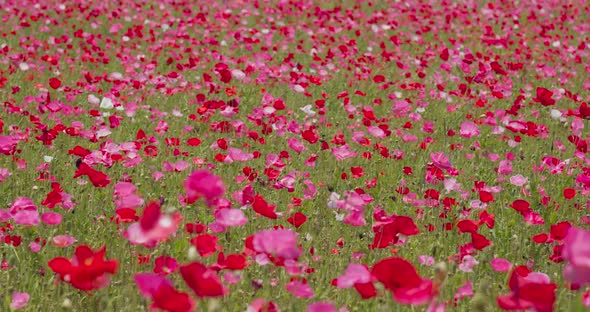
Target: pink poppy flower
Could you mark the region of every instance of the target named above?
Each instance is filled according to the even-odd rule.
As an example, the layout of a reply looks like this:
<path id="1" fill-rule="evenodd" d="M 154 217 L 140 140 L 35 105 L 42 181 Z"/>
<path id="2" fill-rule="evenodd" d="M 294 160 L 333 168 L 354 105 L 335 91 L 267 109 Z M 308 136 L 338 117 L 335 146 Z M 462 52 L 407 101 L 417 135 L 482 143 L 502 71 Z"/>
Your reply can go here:
<path id="1" fill-rule="evenodd" d="M 208 206 L 212 206 L 215 199 L 222 197 L 225 192 L 225 186 L 221 178 L 213 174 L 207 170 L 196 170 L 185 180 L 184 185 L 187 197 L 185 199 L 188 204 L 193 203 L 200 198 L 204 198 Z"/>
<path id="2" fill-rule="evenodd" d="M 268 230 L 262 231 L 255 235 L 253 239 L 253 247 L 255 251 L 267 254 L 281 258 L 285 260 L 290 259 L 296 259 L 301 255 L 301 251 L 297 246 L 297 236 L 293 231 L 289 230 L 280 229 L 278 230 Z"/>
<path id="3" fill-rule="evenodd" d="M 581 286 L 590 284 L 590 245 L 587 243 L 590 239 L 590 231 L 578 228 L 572 227 L 568 230 L 568 233 L 564 241 L 564 245 L 562 253 L 564 259 L 568 262 L 564 268 L 563 274 L 567 281 L 574 285 Z"/>
<path id="4" fill-rule="evenodd" d="M 473 122 L 469 121 L 466 121 L 461 124 L 460 129 L 459 135 L 465 138 L 469 138 L 473 137 L 478 136 L 480 135 L 480 131 L 478 126 Z"/>
<path id="5" fill-rule="evenodd" d="M 13 292 L 12 297 L 11 303 L 10 304 L 10 308 L 16 310 L 16 309 L 20 309 L 26 306 L 27 306 L 30 296 L 28 293 L 24 292 Z"/>
<path id="6" fill-rule="evenodd" d="M 170 236 L 175 233 L 182 219 L 182 215 L 180 213 L 176 212 L 170 215 L 162 214 L 159 203 L 155 202 L 151 202 L 144 210 L 143 214 L 138 222 L 131 224 L 127 230 L 123 234 L 132 244 L 145 246 L 149 248 L 154 248 L 158 243 L 166 240 Z"/>
<path id="7" fill-rule="evenodd" d="M 307 282 L 304 280 L 298 280 L 296 279 L 286 284 L 286 289 L 293 295 L 298 298 L 310 298 L 314 296 L 314 293 L 312 288 L 308 286 Z"/>

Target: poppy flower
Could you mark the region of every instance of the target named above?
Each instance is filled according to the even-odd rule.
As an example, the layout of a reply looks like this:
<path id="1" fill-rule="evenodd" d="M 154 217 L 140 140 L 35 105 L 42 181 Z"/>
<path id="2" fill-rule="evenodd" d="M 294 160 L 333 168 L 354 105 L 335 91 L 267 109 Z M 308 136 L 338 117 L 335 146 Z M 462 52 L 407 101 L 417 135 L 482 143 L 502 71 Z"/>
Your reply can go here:
<path id="1" fill-rule="evenodd" d="M 424 304 L 430 302 L 436 293 L 431 280 L 420 277 L 412 264 L 403 258 L 392 257 L 384 259 L 375 264 L 371 271 L 372 276 L 378 281 L 382 283 L 387 290 L 391 291 L 395 300 L 403 304 Z"/>
<path id="2" fill-rule="evenodd" d="M 534 98 L 534 102 L 540 103 L 544 106 L 551 106 L 555 104 L 557 100 L 553 99 L 552 100 L 553 92 L 545 88 L 541 87 L 537 87 L 536 92 L 536 98 Z"/>
<path id="3" fill-rule="evenodd" d="M 102 288 L 107 286 L 109 282 L 109 275 L 115 275 L 119 263 L 115 260 L 105 260 L 106 246 L 94 252 L 89 246 L 81 245 L 75 249 L 74 255 L 70 260 L 63 257 L 56 257 L 48 262 L 48 266 L 59 276 L 61 280 L 70 284 L 76 288 L 88 292 L 93 290 Z"/>
<path id="4" fill-rule="evenodd" d="M 223 196 L 225 191 L 225 185 L 221 179 L 221 178 L 213 174 L 207 170 L 196 170 L 185 180 L 184 185 L 187 196 L 185 200 L 188 204 L 193 203 L 200 198 L 204 198 L 208 206 L 212 206 L 214 200 Z"/>
<path id="5" fill-rule="evenodd" d="M 196 248 L 198 252 L 201 257 L 207 257 L 211 255 L 216 252 L 221 247 L 217 245 L 218 238 L 213 235 L 205 233 L 195 237 L 190 240 L 191 244 Z"/>
<path id="6" fill-rule="evenodd" d="M 253 210 L 257 213 L 261 215 L 270 219 L 277 219 L 278 217 L 277 213 L 275 211 L 275 205 L 272 205 L 267 202 L 262 195 L 258 194 L 254 195 L 254 200 L 252 206 Z"/>
<path id="7" fill-rule="evenodd" d="M 217 259 L 217 263 L 212 265 L 211 269 L 218 271 L 223 269 L 228 270 L 242 270 L 248 266 L 248 263 L 245 256 L 241 254 L 232 254 L 225 256 L 224 252 L 219 252 Z"/>
<path id="8" fill-rule="evenodd" d="M 372 228 L 375 235 L 373 243 L 370 247 L 371 249 L 380 248 L 385 248 L 392 244 L 399 242 L 399 235 L 411 236 L 416 235 L 420 232 L 411 217 L 391 215 L 384 221 L 379 222 Z M 376 216 L 376 221 L 379 221 Z"/>
<path id="9" fill-rule="evenodd" d="M 294 296 L 298 298 L 310 298 L 314 296 L 314 292 L 312 288 L 307 284 L 306 280 L 302 280 L 294 279 L 285 285 L 285 288 Z"/>
<path id="10" fill-rule="evenodd" d="M 26 306 L 27 306 L 29 299 L 30 301 L 30 296 L 28 293 L 24 292 L 13 292 L 11 301 L 10 306 L 11 309 L 14 310 L 20 309 Z"/>
<path id="11" fill-rule="evenodd" d="M 344 275 L 339 276 L 338 278 L 334 280 L 332 284 L 340 288 L 345 288 L 354 287 L 363 299 L 368 299 L 376 296 L 377 294 L 375 286 L 372 282 L 372 278 L 371 274 L 365 266 L 360 264 L 351 263 L 345 271 Z"/>
<path id="12" fill-rule="evenodd" d="M 263 253 L 284 259 L 285 260 L 292 259 L 297 260 L 302 251 L 297 246 L 297 234 L 290 230 L 279 229 L 277 230 L 267 230 L 257 233 L 254 237 L 252 243 L 253 249 L 257 252 Z"/>
<path id="13" fill-rule="evenodd" d="M 158 309 L 171 312 L 189 312 L 194 310 L 195 303 L 187 293 L 181 292 L 174 288 L 169 280 L 159 274 L 144 273 L 134 275 L 134 279 L 142 295 L 153 300 L 151 307 L 154 309 Z"/>
<path id="14" fill-rule="evenodd" d="M 579 110 L 579 117 L 585 119 L 590 119 L 590 108 L 587 104 L 587 103 L 584 102 L 580 105 Z"/>
<path id="15" fill-rule="evenodd" d="M 161 256 L 155 259 L 155 260 L 153 272 L 157 274 L 163 275 L 167 275 L 176 271 L 178 267 L 178 263 L 176 259 L 172 257 L 168 256 Z"/>
<path id="16" fill-rule="evenodd" d="M 193 263 L 186 265 L 180 267 L 180 272 L 183 279 L 187 284 L 199 298 L 208 297 L 220 297 L 225 295 L 229 292 L 222 284 L 220 278 L 213 270 L 198 262 L 193 262 Z"/>
<path id="17" fill-rule="evenodd" d="M 111 183 L 110 178 L 104 173 L 96 170 L 91 167 L 85 163 L 81 162 L 78 169 L 75 172 L 73 178 L 75 178 L 86 175 L 90 180 L 94 187 L 105 187 Z"/>
<path id="18" fill-rule="evenodd" d="M 568 262 L 565 267 L 563 272 L 565 279 L 573 285 L 580 286 L 590 284 L 590 249 L 587 242 L 590 240 L 590 231 L 585 230 L 573 227 L 569 229 L 564 241 L 564 245 L 562 253 L 563 258 Z"/>
<path id="19" fill-rule="evenodd" d="M 307 221 L 307 216 L 304 214 L 300 212 L 297 212 L 287 219 L 288 222 L 297 228 L 298 228 L 304 223 Z"/>
<path id="20" fill-rule="evenodd" d="M 57 78 L 53 77 L 49 79 L 49 83 L 50 87 L 54 89 L 58 89 L 61 86 L 62 82 Z"/>
<path id="21" fill-rule="evenodd" d="M 509 281 L 510 294 L 498 296 L 497 301 L 499 307 L 504 310 L 531 310 L 542 312 L 553 311 L 553 306 L 556 298 L 555 293 L 557 285 L 550 282 L 549 277 L 542 273 L 536 273 L 532 272 L 525 266 L 519 266 L 512 271 Z"/>
<path id="22" fill-rule="evenodd" d="M 14 136 L 0 136 L 0 154 L 9 155 L 13 154 L 16 150 L 16 146 L 18 142 L 18 139 Z"/>
<path id="23" fill-rule="evenodd" d="M 176 211 L 172 215 L 162 214 L 159 203 L 154 201 L 148 204 L 138 222 L 131 224 L 127 230 L 123 233 L 125 238 L 127 238 L 133 245 L 142 245 L 152 249 L 154 247 L 160 242 L 164 241 L 176 232 L 178 226 L 182 220 L 182 215 Z"/>

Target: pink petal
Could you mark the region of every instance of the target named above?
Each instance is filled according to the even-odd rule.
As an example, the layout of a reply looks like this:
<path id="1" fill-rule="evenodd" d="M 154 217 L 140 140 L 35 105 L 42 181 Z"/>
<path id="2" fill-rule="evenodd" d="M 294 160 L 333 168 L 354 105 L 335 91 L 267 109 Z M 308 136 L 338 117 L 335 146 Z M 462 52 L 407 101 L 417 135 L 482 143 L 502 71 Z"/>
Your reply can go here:
<path id="1" fill-rule="evenodd" d="M 590 268 L 590 244 L 587 242 L 590 241 L 590 231 L 578 228 L 573 227 L 570 228 L 566 237 L 564 241 L 563 257 L 570 262 L 573 266 Z"/>
<path id="2" fill-rule="evenodd" d="M 464 272 L 473 272 L 473 270 L 472 268 L 479 263 L 473 256 L 467 255 L 462 259 L 461 265 L 460 263 L 459 267 L 459 271 L 460 270 Z"/>
<path id="3" fill-rule="evenodd" d="M 62 221 L 62 217 L 59 213 L 51 212 L 46 212 L 42 214 L 41 219 L 45 224 L 52 225 L 57 225 L 61 223 Z"/>
<path id="4" fill-rule="evenodd" d="M 40 221 L 38 212 L 35 210 L 24 210 L 22 211 L 18 211 L 13 217 L 14 222 L 17 224 L 28 226 L 33 226 L 38 225 Z"/>
<path id="5" fill-rule="evenodd" d="M 297 236 L 293 231 L 289 230 L 280 229 L 278 230 L 270 230 L 262 231 L 255 235 L 253 241 L 253 246 L 256 251 L 268 254 L 285 259 L 297 259 L 301 253 L 301 251 L 297 246 Z"/>
<path id="6" fill-rule="evenodd" d="M 60 235 L 53 237 L 53 244 L 58 247 L 67 247 L 78 241 L 73 237 L 69 235 L 65 234 L 64 235 Z"/>
<path id="7" fill-rule="evenodd" d="M 322 302 L 318 302 L 320 303 L 314 303 L 307 306 L 307 312 L 337 312 L 337 309 L 330 303 Z"/>
<path id="8" fill-rule="evenodd" d="M 6 210 L 2 209 L 0 209 L 0 222 L 5 222 L 10 220 L 11 218 L 12 220 L 12 215 Z"/>
<path id="9" fill-rule="evenodd" d="M 301 142 L 295 138 L 292 137 L 287 139 L 288 146 L 297 153 L 301 153 L 305 148 L 305 145 Z"/>
<path id="10" fill-rule="evenodd" d="M 167 279 L 161 275 L 157 274 L 147 273 L 143 273 L 139 274 L 135 274 L 134 277 L 135 282 L 137 285 L 141 294 L 147 298 L 152 298 L 154 292 L 156 292 L 159 287 L 166 284 L 172 286 L 171 282 Z"/>
<path id="11" fill-rule="evenodd" d="M 309 298 L 313 297 L 314 293 L 312 289 L 305 283 L 302 282 L 298 280 L 295 280 L 290 282 L 286 285 L 286 289 L 293 295 L 298 298 Z"/>
<path id="12" fill-rule="evenodd" d="M 461 124 L 459 135 L 465 138 L 470 138 L 476 136 L 478 136 L 480 133 L 479 127 L 473 122 L 469 121 L 466 121 Z"/>
<path id="13" fill-rule="evenodd" d="M 393 291 L 393 296 L 399 303 L 404 304 L 414 304 L 418 305 L 420 304 L 424 304 L 430 301 L 432 297 L 432 289 L 433 285 L 432 281 L 427 279 L 423 279 L 420 285 L 414 288 L 399 288 Z"/>
<path id="14" fill-rule="evenodd" d="M 202 169 L 194 171 L 185 181 L 184 185 L 187 195 L 187 202 L 195 202 L 198 198 L 203 197 L 206 199 L 207 205 L 212 206 L 215 199 L 222 197 L 225 192 L 225 185 L 219 176 L 213 174 L 207 170 Z"/>
<path id="15" fill-rule="evenodd" d="M 587 290 L 582 296 L 582 304 L 586 307 L 590 308 L 590 290 Z"/>
<path id="16" fill-rule="evenodd" d="M 181 160 L 177 162 L 176 161 L 175 167 L 175 171 L 180 172 L 185 170 L 190 167 L 190 164 L 188 162 Z"/>
<path id="17" fill-rule="evenodd" d="M 386 135 L 384 131 L 380 128 L 376 126 L 371 126 L 367 128 L 368 133 L 373 136 L 377 138 L 382 139 L 386 137 Z"/>
<path id="18" fill-rule="evenodd" d="M 515 175 L 510 178 L 510 183 L 516 186 L 522 186 L 528 183 L 528 179 L 525 177 L 519 174 L 517 175 Z"/>
<path id="19" fill-rule="evenodd" d="M 35 253 L 40 251 L 41 249 L 41 245 L 35 242 L 31 242 L 30 244 L 29 242 L 29 247 L 32 252 L 36 252 Z"/>
<path id="20" fill-rule="evenodd" d="M 127 182 L 120 182 L 115 185 L 114 190 L 114 195 L 123 197 L 131 195 L 136 191 L 136 186 L 131 183 Z"/>
<path id="21" fill-rule="evenodd" d="M 6 168 L 0 168 L 0 183 L 5 181 L 6 179 L 12 175 L 12 173 Z"/>
<path id="22" fill-rule="evenodd" d="M 501 258 L 493 258 L 490 263 L 493 270 L 497 272 L 507 272 L 511 269 L 512 265 L 508 260 Z"/>
<path id="23" fill-rule="evenodd" d="M 459 287 L 457 290 L 456 294 L 454 295 L 454 299 L 456 300 L 461 299 L 467 297 L 472 297 L 474 294 L 472 284 L 473 283 L 469 280 L 467 280 L 465 285 Z"/>
<path id="24" fill-rule="evenodd" d="M 337 278 L 337 288 L 348 288 L 353 286 L 357 283 L 367 283 L 371 281 L 371 275 L 369 271 L 366 267 L 361 264 L 351 263 L 345 271 L 344 275 Z"/>
<path id="25" fill-rule="evenodd" d="M 352 158 L 357 156 L 357 152 L 351 151 L 347 144 L 344 145 L 340 147 L 335 147 L 331 149 L 331 151 L 333 155 L 338 161 L 343 160 L 348 158 Z"/>
<path id="26" fill-rule="evenodd" d="M 234 226 L 240 226 L 245 225 L 248 221 L 243 211 L 239 209 L 229 209 L 225 208 L 225 209 L 216 210 L 215 215 L 216 221 L 220 224 L 227 227 Z"/>
<path id="27" fill-rule="evenodd" d="M 25 307 L 28 303 L 30 296 L 28 293 L 24 292 L 13 292 L 11 301 L 10 306 L 11 309 L 19 309 Z"/>
<path id="28" fill-rule="evenodd" d="M 228 150 L 228 154 L 231 159 L 235 161 L 245 162 L 250 160 L 254 158 L 254 155 L 250 153 L 247 153 L 242 150 L 235 148 L 229 148 Z"/>

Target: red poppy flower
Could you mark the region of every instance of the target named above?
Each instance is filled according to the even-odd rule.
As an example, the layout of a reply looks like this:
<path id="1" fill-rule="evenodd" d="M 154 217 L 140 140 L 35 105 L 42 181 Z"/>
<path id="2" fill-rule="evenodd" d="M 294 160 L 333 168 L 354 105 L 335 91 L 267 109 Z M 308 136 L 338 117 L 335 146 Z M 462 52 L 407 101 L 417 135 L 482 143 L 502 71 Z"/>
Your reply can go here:
<path id="1" fill-rule="evenodd" d="M 61 257 L 57 257 L 49 261 L 48 265 L 53 271 L 59 275 L 61 280 L 71 284 L 73 287 L 87 292 L 107 286 L 109 282 L 109 278 L 107 274 L 115 274 L 119 263 L 115 260 L 105 260 L 106 247 L 103 247 L 96 252 L 86 245 L 81 245 L 77 247 L 71 260 Z"/>
<path id="2" fill-rule="evenodd" d="M 134 275 L 135 282 L 138 286 L 140 291 L 144 297 L 153 299 L 151 307 L 154 309 L 158 309 L 171 312 L 186 312 L 193 311 L 196 304 L 189 296 L 187 293 L 181 292 L 174 288 L 169 280 L 157 274 L 144 273 Z"/>
<path id="3" fill-rule="evenodd" d="M 187 285 L 192 289 L 196 296 L 201 297 L 218 297 L 223 296 L 228 293 L 228 290 L 223 286 L 219 277 L 215 272 L 199 262 L 193 262 L 193 263 L 186 265 L 180 267 L 180 272 Z"/>
<path id="4" fill-rule="evenodd" d="M 85 175 L 89 178 L 94 187 L 105 187 L 111 183 L 110 178 L 104 173 L 96 170 L 91 167 L 85 163 L 81 161 L 78 171 L 77 169 L 73 177 L 76 178 Z"/>
<path id="5" fill-rule="evenodd" d="M 397 301 L 403 304 L 423 304 L 429 302 L 435 294 L 431 280 L 421 278 L 412 264 L 405 259 L 393 257 L 381 260 L 373 266 L 371 273 L 375 279 L 383 284 L 386 289 L 390 290 Z"/>
<path id="6" fill-rule="evenodd" d="M 499 307 L 504 310 L 531 310 L 540 311 L 553 311 L 553 306 L 556 298 L 555 295 L 556 284 L 550 282 L 549 278 L 544 273 L 531 273 L 526 266 L 520 266 L 512 271 L 509 282 L 510 294 L 498 296 L 497 301 Z"/>
<path id="7" fill-rule="evenodd" d="M 252 206 L 254 211 L 259 214 L 271 219 L 276 219 L 279 217 L 278 216 L 275 212 L 275 206 L 270 204 L 266 201 L 262 195 L 258 194 L 254 195 L 254 200 Z"/>
<path id="8" fill-rule="evenodd" d="M 397 243 L 399 239 L 398 235 L 400 234 L 408 236 L 418 235 L 419 231 L 412 218 L 404 216 L 395 216 L 393 215 L 386 218 L 390 220 L 384 222 L 380 222 L 372 228 L 375 234 L 374 241 L 370 247 L 371 249 L 380 248 L 385 248 L 391 244 Z"/>
<path id="9" fill-rule="evenodd" d="M 580 105 L 579 110 L 579 117 L 585 119 L 590 119 L 590 107 L 584 102 Z"/>
<path id="10" fill-rule="evenodd" d="M 191 244 L 196 248 L 198 252 L 201 257 L 207 257 L 216 252 L 220 248 L 217 244 L 218 238 L 213 235 L 205 233 L 206 234 L 199 235 L 195 237 L 190 240 Z"/>
<path id="11" fill-rule="evenodd" d="M 298 228 L 304 223 L 308 220 L 307 219 L 306 215 L 300 212 L 297 212 L 287 219 L 288 222 L 297 228 Z"/>
<path id="12" fill-rule="evenodd" d="M 241 254 L 232 254 L 225 256 L 223 252 L 219 252 L 217 260 L 217 263 L 212 265 L 210 269 L 217 271 L 224 269 L 229 270 L 242 270 L 247 267 L 248 263 L 245 256 Z"/>
<path id="13" fill-rule="evenodd" d="M 555 99 L 552 99 L 553 93 L 553 92 L 545 88 L 541 87 L 537 87 L 536 92 L 536 98 L 534 98 L 534 101 L 540 103 L 544 106 L 551 106 L 555 104 L 556 103 Z"/>

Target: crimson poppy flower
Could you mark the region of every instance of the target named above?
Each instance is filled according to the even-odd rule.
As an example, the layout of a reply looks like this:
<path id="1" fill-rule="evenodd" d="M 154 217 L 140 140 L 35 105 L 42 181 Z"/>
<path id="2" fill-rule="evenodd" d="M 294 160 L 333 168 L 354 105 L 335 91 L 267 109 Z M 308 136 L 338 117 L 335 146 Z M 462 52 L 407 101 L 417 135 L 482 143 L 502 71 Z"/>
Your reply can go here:
<path id="1" fill-rule="evenodd" d="M 232 254 L 225 256 L 224 252 L 220 252 L 217 259 L 217 263 L 212 265 L 211 269 L 218 271 L 223 269 L 230 270 L 242 270 L 248 266 L 248 263 L 245 256 L 241 254 Z"/>
<path id="2" fill-rule="evenodd" d="M 544 106 L 551 106 L 555 104 L 557 100 L 553 99 L 552 100 L 553 92 L 545 88 L 541 87 L 537 87 L 536 92 L 536 98 L 534 98 L 534 101 L 540 103 Z"/>
<path id="3" fill-rule="evenodd" d="M 191 239 L 190 242 L 197 250 L 201 257 L 207 257 L 211 255 L 216 252 L 221 247 L 217 245 L 218 238 L 213 235 L 205 233 L 197 236 Z"/>
<path id="4" fill-rule="evenodd" d="M 380 248 L 385 248 L 392 244 L 399 242 L 399 234 L 409 236 L 417 235 L 419 231 L 412 218 L 403 216 L 392 215 L 380 220 L 378 216 L 374 216 L 377 223 L 373 228 L 375 235 L 373 243 L 370 247 L 371 249 Z"/>
<path id="5" fill-rule="evenodd" d="M 557 284 L 551 283 L 548 276 L 542 273 L 531 272 L 526 266 L 519 266 L 512 271 L 509 281 L 510 294 L 498 296 L 497 301 L 499 307 L 504 310 L 527 310 L 532 309 L 540 312 L 553 311 L 553 306 L 556 298 L 555 295 Z"/>
<path id="6" fill-rule="evenodd" d="M 588 103 L 583 102 L 579 107 L 579 117 L 585 119 L 590 119 L 590 107 L 586 104 Z"/>
<path id="7" fill-rule="evenodd" d="M 225 295 L 228 293 L 228 289 L 223 286 L 219 277 L 215 272 L 215 271 L 198 262 L 193 262 L 193 263 L 186 265 L 180 267 L 180 272 L 187 285 L 192 289 L 196 296 L 201 298 L 206 297 L 220 297 Z"/>
<path id="8" fill-rule="evenodd" d="M 157 274 L 163 275 L 167 275 L 172 273 L 176 271 L 178 267 L 178 263 L 176 259 L 172 257 L 168 256 L 161 256 L 155 259 L 155 260 L 153 272 Z"/>
<path id="9" fill-rule="evenodd" d="M 304 223 L 308 220 L 307 219 L 306 215 L 300 212 L 297 212 L 287 219 L 288 222 L 297 228 L 298 228 Z"/>
<path id="10" fill-rule="evenodd" d="M 58 274 L 61 280 L 70 284 L 74 287 L 81 290 L 89 292 L 93 290 L 102 288 L 108 285 L 109 281 L 108 273 L 112 275 L 116 273 L 119 263 L 115 260 L 108 260 L 104 259 L 106 251 L 106 246 L 95 252 L 89 246 L 81 245 L 75 249 L 74 256 L 69 260 L 63 257 L 57 257 L 49 261 L 48 265 L 54 272 Z"/>
<path id="11" fill-rule="evenodd" d="M 104 173 L 96 170 L 91 167 L 85 163 L 81 162 L 79 167 L 72 178 L 76 178 L 84 175 L 89 178 L 94 187 L 105 187 L 111 183 L 110 178 Z"/>
<path id="12" fill-rule="evenodd" d="M 275 211 L 275 206 L 270 204 L 266 201 L 262 195 L 258 194 L 254 195 L 254 200 L 252 206 L 254 211 L 257 213 L 270 219 L 276 219 L 279 217 L 278 216 Z"/>
<path id="13" fill-rule="evenodd" d="M 144 297 L 151 298 L 153 301 L 151 307 L 154 309 L 158 309 L 171 312 L 191 312 L 195 306 L 195 302 L 190 297 L 187 293 L 181 292 L 174 288 L 169 280 L 162 276 L 157 274 L 145 273 L 134 275 L 134 279 Z"/>
<path id="14" fill-rule="evenodd" d="M 371 271 L 372 276 L 378 281 L 382 283 L 386 289 L 391 291 L 395 300 L 403 304 L 424 304 L 430 302 L 432 298 L 436 295 L 436 291 L 431 280 L 420 277 L 412 264 L 403 258 L 392 257 L 384 259 L 375 264 Z"/>

